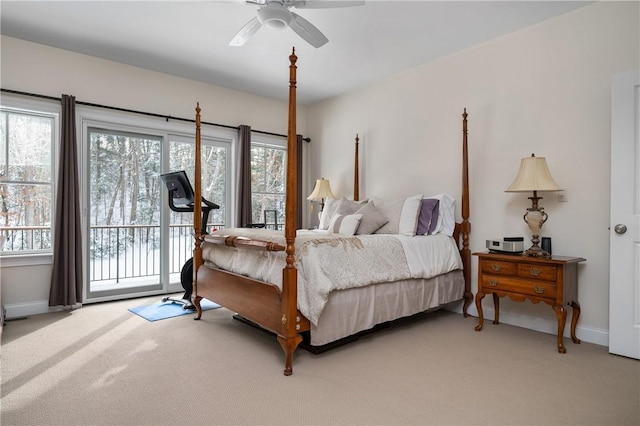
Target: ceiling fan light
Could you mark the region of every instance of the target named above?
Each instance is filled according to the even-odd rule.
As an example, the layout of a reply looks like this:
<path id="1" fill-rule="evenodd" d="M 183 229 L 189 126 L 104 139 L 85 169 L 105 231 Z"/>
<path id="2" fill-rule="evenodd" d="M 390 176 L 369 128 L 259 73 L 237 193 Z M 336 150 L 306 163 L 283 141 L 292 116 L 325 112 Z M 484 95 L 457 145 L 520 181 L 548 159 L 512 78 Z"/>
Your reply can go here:
<path id="1" fill-rule="evenodd" d="M 263 26 L 271 30 L 282 30 L 288 27 L 291 18 L 291 14 L 289 10 L 281 6 L 275 5 L 266 5 L 258 10 L 258 18 Z"/>

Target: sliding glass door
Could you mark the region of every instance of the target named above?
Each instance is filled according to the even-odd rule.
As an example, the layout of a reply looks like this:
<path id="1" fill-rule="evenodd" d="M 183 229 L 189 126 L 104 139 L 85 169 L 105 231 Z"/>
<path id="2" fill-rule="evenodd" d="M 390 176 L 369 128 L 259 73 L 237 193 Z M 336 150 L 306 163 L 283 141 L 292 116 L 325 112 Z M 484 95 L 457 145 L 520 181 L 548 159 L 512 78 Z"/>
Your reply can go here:
<path id="1" fill-rule="evenodd" d="M 193 214 L 170 211 L 168 203 L 168 192 L 160 176 L 165 173 L 184 170 L 191 182 L 194 182 L 194 137 L 190 133 L 194 128 L 167 123 L 123 123 L 118 124 L 83 117 L 83 138 L 86 149 L 84 203 L 87 277 L 86 282 L 86 303 L 156 294 L 183 292 L 181 281 L 181 269 L 193 254 Z M 208 229 L 223 228 L 229 223 L 232 201 L 232 148 L 235 132 L 207 129 L 202 135 L 202 174 L 203 196 L 221 207 L 209 213 Z"/>
<path id="2" fill-rule="evenodd" d="M 161 290 L 162 248 L 161 214 L 163 189 L 159 177 L 161 166 L 162 137 L 152 135 L 88 127 L 89 153 L 89 172 L 87 213 L 88 221 L 89 289 L 88 298 Z"/>

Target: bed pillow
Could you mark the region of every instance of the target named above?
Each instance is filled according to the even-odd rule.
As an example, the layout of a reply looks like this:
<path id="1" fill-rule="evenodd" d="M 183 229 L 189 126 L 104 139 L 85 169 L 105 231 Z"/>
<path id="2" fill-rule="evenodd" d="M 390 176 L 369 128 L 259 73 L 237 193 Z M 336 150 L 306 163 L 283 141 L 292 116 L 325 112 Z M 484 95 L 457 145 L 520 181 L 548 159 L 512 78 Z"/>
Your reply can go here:
<path id="1" fill-rule="evenodd" d="M 359 202 L 353 201 L 344 198 L 339 201 L 334 214 L 349 215 L 355 213 L 363 205 Z"/>
<path id="2" fill-rule="evenodd" d="M 320 216 L 320 220 L 318 228 L 322 230 L 327 230 L 340 200 L 330 198 L 325 199 L 325 204 Z"/>
<path id="3" fill-rule="evenodd" d="M 375 232 L 377 234 L 398 234 L 414 236 L 416 232 L 418 216 L 422 198 L 422 194 L 418 194 L 408 198 L 389 201 L 380 199 L 372 199 L 375 205 L 387 218 L 390 221 Z"/>
<path id="4" fill-rule="evenodd" d="M 455 199 L 451 196 L 447 194 L 439 194 L 426 198 L 439 200 L 438 215 L 438 220 L 435 228 L 432 233 L 433 234 L 442 233 L 451 236 L 453 236 L 455 225 Z"/>
<path id="5" fill-rule="evenodd" d="M 368 234 L 372 234 L 389 221 L 380 210 L 375 206 L 373 202 L 368 202 L 359 208 L 355 213 L 362 215 L 356 234 L 361 235 Z"/>
<path id="6" fill-rule="evenodd" d="M 419 194 L 408 198 L 404 201 L 401 213 L 399 227 L 399 234 L 410 236 L 416 236 L 417 223 L 421 205 L 423 194 Z"/>
<path id="7" fill-rule="evenodd" d="M 351 236 L 355 234 L 360 222 L 362 215 L 358 214 L 347 215 L 335 214 L 333 217 L 329 226 L 329 232 L 336 234 L 339 234 Z"/>
<path id="8" fill-rule="evenodd" d="M 431 198 L 426 198 L 421 200 L 421 205 L 416 232 L 416 235 L 431 235 L 436 228 L 439 215 L 439 199 Z"/>

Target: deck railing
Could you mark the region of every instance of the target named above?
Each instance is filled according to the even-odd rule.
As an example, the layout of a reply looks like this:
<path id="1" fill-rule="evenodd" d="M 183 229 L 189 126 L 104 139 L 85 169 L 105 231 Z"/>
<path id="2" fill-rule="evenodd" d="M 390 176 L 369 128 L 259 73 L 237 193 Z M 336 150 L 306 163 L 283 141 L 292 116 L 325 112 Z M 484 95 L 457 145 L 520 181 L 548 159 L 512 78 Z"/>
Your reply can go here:
<path id="1" fill-rule="evenodd" d="M 89 232 L 89 280 L 93 282 L 106 281 L 119 282 L 119 280 L 159 275 L 161 264 L 160 227 L 156 225 L 131 225 L 127 226 L 91 226 Z M 0 227 L 0 251 L 10 252 L 51 250 L 51 228 L 44 226 L 33 226 L 31 227 Z M 169 274 L 180 273 L 183 264 L 191 257 L 194 244 L 192 224 L 171 224 L 169 228 L 169 241 L 163 248 L 169 251 Z M 220 229 L 225 226 L 213 224 L 209 227 Z"/>
<path id="2" fill-rule="evenodd" d="M 0 251 L 29 251 L 50 250 L 52 238 L 50 226 L 20 226 L 10 227 L 0 226 Z"/>

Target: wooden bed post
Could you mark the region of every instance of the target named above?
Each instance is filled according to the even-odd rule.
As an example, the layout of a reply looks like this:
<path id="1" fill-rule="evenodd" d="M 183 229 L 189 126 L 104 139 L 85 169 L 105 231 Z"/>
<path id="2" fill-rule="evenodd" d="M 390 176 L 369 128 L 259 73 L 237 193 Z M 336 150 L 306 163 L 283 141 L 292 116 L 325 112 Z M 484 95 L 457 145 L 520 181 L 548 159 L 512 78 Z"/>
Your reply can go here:
<path id="1" fill-rule="evenodd" d="M 461 225 L 462 239 L 462 244 L 461 255 L 463 262 L 465 286 L 463 310 L 464 317 L 468 317 L 467 309 L 473 299 L 471 291 L 471 253 L 469 247 L 469 235 L 470 231 L 469 214 L 469 186 L 468 163 L 468 146 L 467 113 L 464 107 L 463 118 L 463 162 L 462 179 L 463 183 L 462 190 L 462 203 L 461 207 L 463 220 Z"/>
<path id="2" fill-rule="evenodd" d="M 294 47 L 289 57 L 290 63 L 289 107 L 288 128 L 287 165 L 285 238 L 286 242 L 286 264 L 283 270 L 282 297 L 282 326 L 277 338 L 285 354 L 285 366 L 284 375 L 288 376 L 292 374 L 292 365 L 293 355 L 302 338 L 298 332 L 297 297 L 297 270 L 294 264 L 295 254 L 296 221 L 297 199 L 297 177 L 296 173 L 297 157 L 296 112 L 296 69 L 297 58 Z"/>
<path id="3" fill-rule="evenodd" d="M 356 134 L 355 141 L 355 154 L 354 175 L 354 201 L 359 201 L 359 136 L 360 135 Z"/>
<path id="4" fill-rule="evenodd" d="M 202 238 L 201 232 L 202 228 L 202 205 L 201 201 L 202 197 L 201 174 L 201 109 L 198 102 L 196 108 L 195 155 L 194 178 L 194 215 L 193 219 L 194 227 L 193 273 L 193 302 L 196 309 L 197 313 L 194 319 L 198 320 L 201 318 L 202 312 L 200 301 L 202 297 L 198 296 L 197 281 L 197 272 L 199 268 L 203 263 L 201 246 Z"/>

